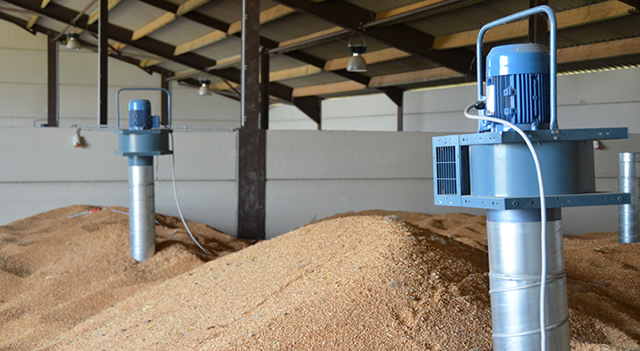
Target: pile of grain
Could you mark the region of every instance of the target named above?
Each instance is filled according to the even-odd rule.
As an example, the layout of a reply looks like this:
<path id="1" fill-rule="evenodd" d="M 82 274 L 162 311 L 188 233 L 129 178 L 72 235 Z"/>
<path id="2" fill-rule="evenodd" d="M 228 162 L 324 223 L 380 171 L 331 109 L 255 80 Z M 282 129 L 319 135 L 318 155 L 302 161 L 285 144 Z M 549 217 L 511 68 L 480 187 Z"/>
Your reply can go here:
<path id="1" fill-rule="evenodd" d="M 29 226 L 16 222 L 0 228 L 0 240 L 14 242 L 1 246 L 0 335 L 0 347 L 67 349 L 302 349 L 487 350 L 491 348 L 491 326 L 484 218 L 459 214 L 433 216 L 411 213 L 366 212 L 321 221 L 204 264 L 193 248 L 176 242 L 168 243 L 150 260 L 140 265 L 127 258 L 126 217 L 105 212 L 72 220 L 87 222 L 74 226 L 61 218 L 82 208 L 56 210 L 31 219 Z M 573 349 L 582 350 L 640 350 L 640 245 L 618 245 L 612 232 L 565 239 Z M 247 245 L 200 225 L 196 230 L 213 249 L 215 243 L 226 246 L 225 253 Z M 29 250 L 42 236 L 53 242 L 51 252 Z M 174 229 L 158 227 L 158 237 L 165 237 Z M 67 227 L 50 233 L 44 230 L 47 226 Z M 164 218 L 170 228 L 177 225 L 176 219 Z"/>

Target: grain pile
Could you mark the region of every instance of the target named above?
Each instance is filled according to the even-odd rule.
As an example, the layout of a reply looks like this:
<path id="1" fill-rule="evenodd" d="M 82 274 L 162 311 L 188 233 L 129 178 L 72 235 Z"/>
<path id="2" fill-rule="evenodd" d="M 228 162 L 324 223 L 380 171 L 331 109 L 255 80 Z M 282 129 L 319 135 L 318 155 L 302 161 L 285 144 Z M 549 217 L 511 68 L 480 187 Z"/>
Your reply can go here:
<path id="1" fill-rule="evenodd" d="M 411 213 L 377 211 L 341 216 L 321 221 L 204 264 L 193 248 L 171 242 L 150 260 L 140 265 L 127 258 L 126 221 L 106 212 L 80 218 L 87 223 L 66 229 L 74 236 L 58 230 L 59 247 L 48 254 L 41 252 L 57 268 L 33 264 L 45 260 L 23 245 L 37 241 L 33 225 L 40 221 L 61 224 L 54 211 L 32 219 L 29 226 L 16 222 L 0 228 L 2 264 L 0 294 L 0 348 L 35 349 L 164 349 L 169 350 L 214 349 L 225 350 L 284 349 L 487 350 L 491 348 L 490 315 L 484 218 L 459 214 L 434 216 Z M 572 347 L 577 350 L 640 350 L 640 246 L 618 244 L 612 232 L 565 239 L 571 321 Z M 94 228 L 96 234 L 108 230 L 121 231 L 117 236 L 81 234 L 81 226 Z M 228 253 L 247 244 L 220 236 Z M 158 228 L 158 236 L 170 234 L 172 225 Z M 81 208 L 56 210 L 59 218 Z M 94 256 L 77 257 L 84 250 L 93 251 Z M 204 237 L 203 231 L 213 231 L 201 225 L 195 230 Z M 64 288 L 75 282 L 83 291 Z M 70 273 L 58 273 L 62 266 Z M 40 276 L 38 284 L 28 282 Z M 206 242 L 215 243 L 214 235 Z M 40 235 L 51 235 L 40 229 Z"/>

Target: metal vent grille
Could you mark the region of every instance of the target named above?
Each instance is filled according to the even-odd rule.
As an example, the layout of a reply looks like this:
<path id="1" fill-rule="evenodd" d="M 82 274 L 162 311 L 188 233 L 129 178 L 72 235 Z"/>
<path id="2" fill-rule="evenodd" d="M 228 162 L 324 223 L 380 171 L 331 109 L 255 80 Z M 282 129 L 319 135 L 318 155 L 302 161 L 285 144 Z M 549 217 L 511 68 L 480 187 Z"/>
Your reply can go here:
<path id="1" fill-rule="evenodd" d="M 457 184 L 456 165 L 456 155 L 455 146 L 443 146 L 439 147 L 436 147 L 436 181 L 437 193 L 438 195 L 457 194 L 457 189 L 456 182 Z"/>

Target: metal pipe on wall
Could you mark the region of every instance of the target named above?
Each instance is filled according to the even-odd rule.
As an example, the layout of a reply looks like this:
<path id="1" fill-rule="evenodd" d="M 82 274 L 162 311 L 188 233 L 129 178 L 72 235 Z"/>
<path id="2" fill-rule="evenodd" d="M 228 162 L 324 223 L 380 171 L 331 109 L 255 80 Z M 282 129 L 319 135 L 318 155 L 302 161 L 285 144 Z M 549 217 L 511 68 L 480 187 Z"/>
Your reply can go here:
<path id="1" fill-rule="evenodd" d="M 489 210 L 487 215 L 488 248 L 490 272 L 490 287 L 494 351 L 516 350 L 525 351 L 536 351 L 541 349 L 540 340 L 539 305 L 541 274 L 540 210 Z M 568 319 L 569 321 L 564 264 L 560 209 L 548 209 L 547 214 L 547 278 L 546 289 L 547 299 L 545 324 L 547 350 L 570 350 L 570 345 Z"/>
<path id="2" fill-rule="evenodd" d="M 640 173 L 638 169 L 640 165 L 640 153 L 625 152 L 619 154 L 619 192 L 631 193 L 631 203 L 619 206 L 619 217 L 618 226 L 619 242 L 624 243 L 629 243 L 640 242 Z"/>

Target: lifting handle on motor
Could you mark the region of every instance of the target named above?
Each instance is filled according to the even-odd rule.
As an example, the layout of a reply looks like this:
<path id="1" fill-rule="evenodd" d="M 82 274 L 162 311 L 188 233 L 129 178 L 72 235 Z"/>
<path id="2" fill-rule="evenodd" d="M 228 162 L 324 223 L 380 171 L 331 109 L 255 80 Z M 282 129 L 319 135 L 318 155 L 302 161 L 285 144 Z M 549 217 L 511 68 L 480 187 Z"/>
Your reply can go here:
<path id="1" fill-rule="evenodd" d="M 557 57 L 556 48 L 557 50 L 556 38 L 557 24 L 555 15 L 552 9 L 546 5 L 542 5 L 525 10 L 494 21 L 487 24 L 482 27 L 478 35 L 476 46 L 477 76 L 477 84 L 478 100 L 485 100 L 483 89 L 483 83 L 482 66 L 483 62 L 482 55 L 482 41 L 486 31 L 492 28 L 521 18 L 530 16 L 539 13 L 546 13 L 549 19 L 550 25 L 550 97 L 551 101 L 550 106 L 550 130 L 558 130 L 557 115 L 557 84 L 556 79 L 557 71 L 556 67 L 557 63 Z"/>

